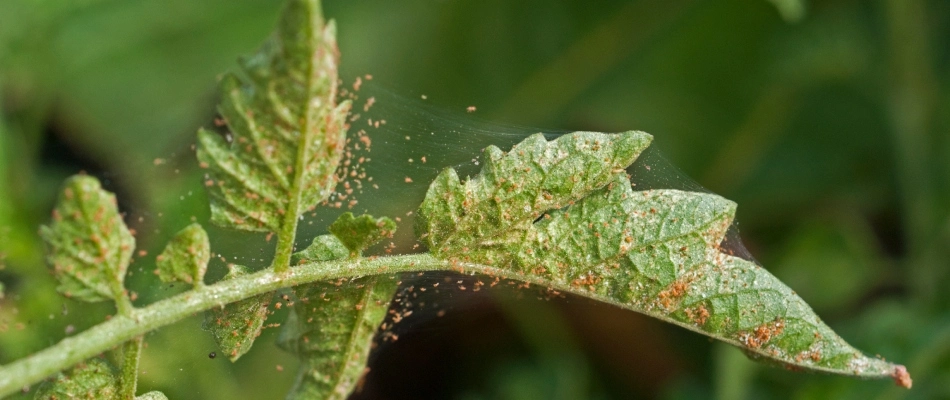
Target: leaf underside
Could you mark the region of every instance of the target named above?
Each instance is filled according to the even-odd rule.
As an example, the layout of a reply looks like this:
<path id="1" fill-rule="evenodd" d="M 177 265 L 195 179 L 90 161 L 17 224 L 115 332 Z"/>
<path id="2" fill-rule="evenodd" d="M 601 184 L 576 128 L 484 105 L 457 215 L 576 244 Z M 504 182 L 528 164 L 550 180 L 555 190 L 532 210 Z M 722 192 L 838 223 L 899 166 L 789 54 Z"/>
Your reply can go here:
<path id="1" fill-rule="evenodd" d="M 78 365 L 65 373 L 60 373 L 51 381 L 47 381 L 39 388 L 34 396 L 34 400 L 90 399 L 113 399 L 118 397 L 119 389 L 119 382 L 114 368 L 107 362 L 97 358 L 93 358 Z"/>
<path id="2" fill-rule="evenodd" d="M 248 352 L 263 329 L 263 325 L 268 315 L 268 302 L 272 294 L 266 293 L 219 307 L 213 308 L 207 312 L 204 324 L 205 329 L 209 330 L 220 348 L 229 358 L 233 362 Z M 246 267 L 231 264 L 229 273 L 225 276 L 224 280 L 231 279 L 247 274 Z"/>
<path id="3" fill-rule="evenodd" d="M 327 198 L 336 185 L 335 171 L 343 155 L 346 119 L 351 102 L 336 103 L 338 53 L 333 22 L 324 24 L 318 2 L 297 0 L 289 2 L 283 12 L 277 33 L 254 55 L 242 61 L 240 73 L 229 73 L 222 77 L 220 113 L 227 125 L 228 139 L 213 131 L 201 130 L 198 134 L 198 158 L 202 167 L 210 169 L 205 181 L 210 193 L 212 223 L 241 230 L 278 232 L 290 215 L 294 218 Z"/>
<path id="4" fill-rule="evenodd" d="M 169 242 L 164 250 L 156 259 L 156 268 L 155 273 L 161 281 L 167 283 L 175 281 L 179 281 L 191 284 L 201 284 L 210 258 L 210 248 L 208 235 L 200 224 L 193 223 L 176 234 Z"/>
<path id="5" fill-rule="evenodd" d="M 667 321 L 743 348 L 749 355 L 799 369 L 869 377 L 898 376 L 902 367 L 862 355 L 833 332 L 798 295 L 756 263 L 726 254 L 719 247 L 735 214 L 735 203 L 712 194 L 667 190 L 634 191 L 625 172 L 616 170 L 628 166 L 649 141 L 649 135 L 632 131 L 615 135 L 579 132 L 547 142 L 537 134 L 505 153 L 492 146 L 484 152 L 482 172 L 463 184 L 452 169 L 445 170 L 431 186 L 419 211 L 422 223 L 417 227 L 435 256 L 457 262 L 487 265 L 523 280 L 603 301 Z M 557 188 L 554 183 L 566 181 L 575 183 L 570 188 Z"/>
<path id="6" fill-rule="evenodd" d="M 330 225 L 329 229 L 332 234 L 337 237 L 350 252 L 351 256 L 359 255 L 363 250 L 385 238 L 391 238 L 395 232 L 396 224 L 391 218 L 383 217 L 378 219 L 366 214 L 356 217 L 350 212 L 346 212 L 339 217 L 335 222 Z"/>
<path id="7" fill-rule="evenodd" d="M 118 211 L 114 195 L 102 189 L 97 179 L 83 175 L 76 175 L 66 181 L 56 207 L 53 212 L 51 225 L 41 227 L 40 233 L 48 248 L 47 259 L 59 283 L 58 291 L 68 297 L 93 302 L 123 297 L 123 280 L 136 243 Z"/>
<path id="8" fill-rule="evenodd" d="M 278 342 L 279 346 L 301 358 L 301 366 L 295 383 L 288 396 L 289 399 L 345 399 L 356 389 L 366 370 L 366 363 L 376 331 L 385 318 L 397 286 L 393 278 L 388 276 L 370 276 L 349 281 L 329 282 L 318 282 L 294 287 L 296 300 L 292 312 L 284 324 Z M 295 260 L 310 262 L 337 260 L 351 256 L 352 252 L 336 235 L 323 235 L 314 239 L 313 244 L 295 255 Z M 374 242 L 361 241 L 363 247 L 367 247 Z M 353 221 L 351 216 L 337 221 Z M 377 220 L 364 215 L 375 225 Z"/>
<path id="9" fill-rule="evenodd" d="M 387 276 L 372 276 L 339 283 L 315 283 L 295 288 L 296 301 L 293 312 L 285 323 L 286 328 L 282 335 L 281 346 L 301 358 L 302 363 L 295 383 L 287 398 L 294 399 L 345 399 L 356 388 L 366 369 L 366 363 L 377 330 L 384 319 L 397 286 L 394 280 Z"/>

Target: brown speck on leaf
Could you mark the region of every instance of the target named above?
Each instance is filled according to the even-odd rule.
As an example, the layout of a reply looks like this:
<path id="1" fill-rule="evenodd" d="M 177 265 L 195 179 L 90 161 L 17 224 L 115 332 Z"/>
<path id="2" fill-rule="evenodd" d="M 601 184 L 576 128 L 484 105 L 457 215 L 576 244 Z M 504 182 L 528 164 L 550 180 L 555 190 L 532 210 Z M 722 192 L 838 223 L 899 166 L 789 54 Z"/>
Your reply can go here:
<path id="1" fill-rule="evenodd" d="M 471 113 L 476 111 L 476 107 L 474 106 L 468 106 L 466 109 L 467 112 Z"/>

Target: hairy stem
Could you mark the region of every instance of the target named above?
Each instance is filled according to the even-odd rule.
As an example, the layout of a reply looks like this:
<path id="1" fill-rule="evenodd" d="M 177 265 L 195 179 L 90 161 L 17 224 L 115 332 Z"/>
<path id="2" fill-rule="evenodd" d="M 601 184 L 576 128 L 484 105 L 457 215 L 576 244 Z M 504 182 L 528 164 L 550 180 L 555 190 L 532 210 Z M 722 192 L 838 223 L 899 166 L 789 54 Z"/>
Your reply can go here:
<path id="1" fill-rule="evenodd" d="M 146 307 L 134 309 L 130 315 L 120 313 L 112 318 L 81 333 L 64 339 L 58 343 L 32 355 L 0 367 L 0 398 L 12 394 L 49 376 L 158 328 L 174 323 L 197 313 L 257 295 L 310 282 L 391 273 L 451 269 L 450 263 L 426 255 L 406 255 L 400 256 L 333 261 L 301 265 L 282 273 L 269 268 L 256 273 L 206 286 L 156 302 Z"/>
<path id="2" fill-rule="evenodd" d="M 134 310 L 131 316 L 120 315 L 25 358 L 0 367 L 0 398 L 10 394 L 132 339 L 195 314 L 254 296 L 285 288 L 312 282 L 356 278 L 373 275 L 431 271 L 452 271 L 460 273 L 486 275 L 494 278 L 515 280 L 561 292 L 578 294 L 604 303 L 624 307 L 623 303 L 609 297 L 590 292 L 579 292 L 568 284 L 552 282 L 537 276 L 480 264 L 454 262 L 438 259 L 427 254 L 418 254 L 328 261 L 296 266 L 285 272 L 278 272 L 273 268 L 206 286 Z M 659 311 L 640 310 L 643 314 L 704 334 L 700 328 L 674 319 Z M 717 338 L 727 343 L 746 349 L 749 353 L 768 356 L 766 347 L 750 348 L 732 338 Z M 881 372 L 866 372 L 858 375 L 864 378 L 878 378 L 892 376 L 889 371 Z M 843 374 L 842 370 L 813 365 L 809 369 L 834 374 Z"/>
<path id="3" fill-rule="evenodd" d="M 120 379 L 120 386 L 119 395 L 121 400 L 134 400 L 137 386 L 138 369 L 143 341 L 143 336 L 139 336 L 123 344 L 123 362 L 122 371 Z"/>

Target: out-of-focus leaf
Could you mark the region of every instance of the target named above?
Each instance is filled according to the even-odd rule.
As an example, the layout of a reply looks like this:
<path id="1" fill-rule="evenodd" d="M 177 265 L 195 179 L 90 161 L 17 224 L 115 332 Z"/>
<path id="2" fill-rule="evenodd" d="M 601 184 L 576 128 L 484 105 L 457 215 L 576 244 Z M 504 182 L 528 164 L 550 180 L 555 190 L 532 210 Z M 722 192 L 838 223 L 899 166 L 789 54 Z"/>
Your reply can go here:
<path id="1" fill-rule="evenodd" d="M 806 15 L 806 4 L 805 0 L 769 0 L 775 7 L 786 22 L 791 23 L 799 22 Z"/>
<path id="2" fill-rule="evenodd" d="M 114 399 L 118 397 L 119 382 L 114 369 L 108 362 L 95 358 L 86 361 L 67 372 L 58 374 L 54 380 L 45 382 L 35 394 L 34 399 L 39 400 L 94 399 Z"/>
<path id="3" fill-rule="evenodd" d="M 346 119 L 351 102 L 336 103 L 338 53 L 333 22 L 325 24 L 317 1 L 308 0 L 289 1 L 283 12 L 277 33 L 254 55 L 242 61 L 242 72 L 226 74 L 221 83 L 222 101 L 218 109 L 229 127 L 228 139 L 207 129 L 198 132 L 198 159 L 210 172 L 208 183 L 211 196 L 212 222 L 222 226 L 245 230 L 279 232 L 284 225 L 295 223 L 296 217 L 328 197 L 336 185 L 335 171 L 343 155 Z"/>
<path id="4" fill-rule="evenodd" d="M 57 205 L 52 214 L 53 224 L 41 227 L 41 234 L 48 247 L 48 261 L 60 283 L 58 290 L 66 296 L 92 302 L 110 299 L 116 300 L 124 296 L 123 282 L 136 242 L 118 212 L 114 195 L 102 189 L 97 179 L 89 176 L 79 175 L 67 179 Z"/>
<path id="5" fill-rule="evenodd" d="M 200 224 L 194 223 L 177 233 L 166 246 L 164 250 L 156 259 L 156 274 L 164 282 L 180 281 L 196 285 L 203 285 L 203 279 L 210 256 L 210 249 L 209 240 L 206 232 Z"/>
<path id="6" fill-rule="evenodd" d="M 392 236 L 396 229 L 396 223 L 388 217 L 376 218 L 366 214 L 356 217 L 350 212 L 346 212 L 339 217 L 329 228 L 330 232 L 338 238 L 349 251 L 352 256 L 357 256 L 365 249 L 383 239 Z"/>
<path id="7" fill-rule="evenodd" d="M 462 184 L 452 170 L 445 171 L 431 186 L 419 212 L 428 223 L 422 230 L 437 256 L 461 263 L 476 263 L 514 272 L 528 281 L 607 302 L 670 322 L 740 347 L 751 356 L 795 368 L 865 377 L 894 377 L 902 386 L 910 383 L 904 367 L 864 356 L 831 331 L 801 298 L 756 263 L 726 254 L 719 247 L 734 217 L 735 203 L 715 195 L 671 190 L 634 191 L 623 169 L 635 157 L 618 157 L 628 163 L 613 167 L 610 159 L 590 159 L 591 150 L 611 154 L 627 151 L 630 141 L 643 134 L 629 133 L 614 136 L 576 133 L 558 139 L 546 146 L 533 137 L 525 141 L 536 151 L 526 151 L 524 142 L 504 156 L 498 148 L 486 150 L 482 173 Z M 561 174 L 565 165 L 603 175 L 610 178 L 571 188 L 575 191 L 552 190 L 560 180 L 571 182 L 584 178 Z M 555 198 L 576 200 L 566 206 Z M 458 221 L 459 230 L 453 230 L 451 221 Z M 561 154 L 556 164 L 551 154 Z"/>
<path id="8" fill-rule="evenodd" d="M 830 220 L 804 221 L 791 234 L 786 246 L 776 260 L 772 270 L 776 276 L 796 289 L 797 293 L 807 300 L 812 307 L 818 311 L 841 312 L 857 302 L 881 279 L 882 261 L 887 259 L 878 252 L 870 228 L 859 224 L 860 220 L 839 218 Z"/>
<path id="9" fill-rule="evenodd" d="M 136 400 L 168 400 L 167 396 L 163 393 L 159 391 L 152 391 L 136 397 Z"/>
<path id="10" fill-rule="evenodd" d="M 210 310 L 206 315 L 204 327 L 211 332 L 220 349 L 234 362 L 250 350 L 254 342 L 263 329 L 263 324 L 268 315 L 267 302 L 272 294 L 268 293 L 253 297 Z M 230 270 L 224 279 L 232 279 L 248 273 L 245 267 L 237 265 L 231 265 Z"/>

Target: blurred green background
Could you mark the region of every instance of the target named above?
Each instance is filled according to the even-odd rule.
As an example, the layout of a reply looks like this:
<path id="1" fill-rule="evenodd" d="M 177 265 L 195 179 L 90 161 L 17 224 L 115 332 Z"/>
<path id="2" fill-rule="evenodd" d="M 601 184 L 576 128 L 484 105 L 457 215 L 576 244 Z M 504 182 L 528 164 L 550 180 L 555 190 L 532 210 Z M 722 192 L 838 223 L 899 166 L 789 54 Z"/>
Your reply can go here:
<path id="1" fill-rule="evenodd" d="M 913 391 L 900 390 L 890 382 L 793 373 L 748 362 L 739 351 L 638 315 L 576 299 L 542 300 L 504 289 L 488 294 L 451 293 L 454 308 L 443 318 L 422 318 L 375 354 L 360 398 L 556 399 L 597 398 L 725 399 L 777 398 L 822 399 L 950 398 L 950 160 L 950 2 L 938 0 L 781 0 L 521 1 L 499 0 L 325 0 L 325 14 L 337 20 L 345 81 L 366 73 L 396 93 L 457 110 L 476 104 L 481 119 L 564 130 L 648 130 L 666 159 L 705 188 L 738 202 L 742 238 L 754 257 L 798 292 L 835 329 L 859 349 L 906 364 L 915 379 Z M 81 305 L 58 296 L 44 264 L 36 227 L 46 221 L 62 179 L 81 170 L 97 175 L 117 195 L 143 251 L 128 280 L 141 305 L 184 289 L 158 285 L 151 262 L 168 238 L 190 220 L 207 221 L 207 206 L 193 154 L 194 131 L 214 118 L 215 77 L 258 46 L 273 28 L 280 0 L 5 0 L 0 5 L 0 277 L 7 295 L 0 301 L 0 364 L 22 357 L 105 319 L 110 307 Z M 206 356 L 215 347 L 196 317 L 150 335 L 142 366 L 141 390 L 162 389 L 173 399 L 281 399 L 293 378 L 295 360 L 272 345 L 277 329 L 268 329 L 252 351 L 235 365 Z M 269 248 L 262 237 L 212 230 L 214 250 L 248 264 L 265 265 Z M 416 191 L 386 195 L 391 204 L 417 198 L 426 181 L 418 178 Z M 462 137 L 454 143 L 473 157 L 484 144 Z"/>

